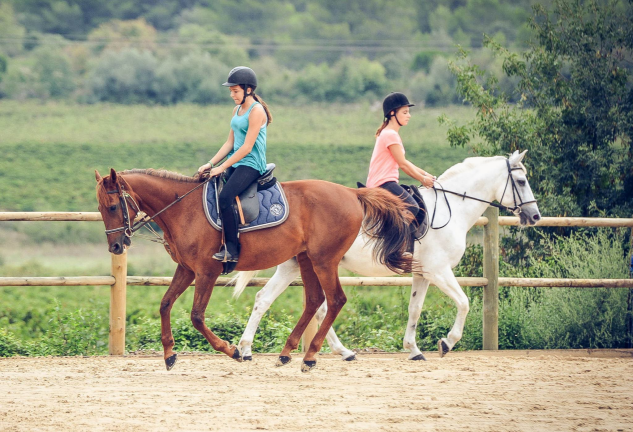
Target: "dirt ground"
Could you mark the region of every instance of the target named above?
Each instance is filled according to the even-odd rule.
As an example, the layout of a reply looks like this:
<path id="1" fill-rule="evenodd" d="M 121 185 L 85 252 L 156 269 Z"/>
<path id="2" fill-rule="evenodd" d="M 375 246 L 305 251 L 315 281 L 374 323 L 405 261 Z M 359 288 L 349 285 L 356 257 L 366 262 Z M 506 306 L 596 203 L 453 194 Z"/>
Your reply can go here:
<path id="1" fill-rule="evenodd" d="M 289 366 L 275 367 L 276 355 L 256 355 L 253 362 L 239 363 L 220 355 L 181 355 L 173 371 L 166 372 L 161 356 L 39 358 L 0 358 L 0 431 L 107 431 L 222 431 L 267 430 L 271 431 L 344 430 L 541 431 L 633 431 L 633 350 L 572 351 L 543 351 L 453 352 L 441 360 L 434 352 L 427 355 L 428 362 L 409 362 L 403 354 L 360 354 L 357 362 L 344 362 L 330 355 L 319 356 L 317 369 L 307 374 L 300 372 L 301 356 L 296 354 Z"/>

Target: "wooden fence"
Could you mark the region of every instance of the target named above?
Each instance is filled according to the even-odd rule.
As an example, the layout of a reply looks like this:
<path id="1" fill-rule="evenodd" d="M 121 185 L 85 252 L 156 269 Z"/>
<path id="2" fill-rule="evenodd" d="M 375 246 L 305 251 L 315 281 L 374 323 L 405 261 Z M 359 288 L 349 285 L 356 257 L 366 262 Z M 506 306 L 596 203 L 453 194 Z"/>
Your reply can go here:
<path id="1" fill-rule="evenodd" d="M 633 279 L 562 279 L 508 278 L 499 277 L 499 226 L 519 226 L 519 217 L 499 217 L 498 208 L 489 207 L 475 225 L 484 227 L 484 277 L 474 277 L 456 278 L 461 286 L 483 286 L 483 349 L 498 350 L 498 326 L 499 286 L 540 287 L 571 287 L 584 288 L 595 287 L 618 288 L 633 288 Z M 123 355 L 125 346 L 126 290 L 127 286 L 168 286 L 171 282 L 171 277 L 157 277 L 127 276 L 127 253 L 111 256 L 111 276 L 49 277 L 0 277 L 0 286 L 111 286 L 109 349 L 110 355 Z M 0 212 L 0 221 L 102 221 L 101 215 L 97 212 Z M 633 228 L 633 218 L 625 219 L 599 218 L 578 218 L 570 217 L 552 218 L 544 217 L 535 226 L 598 227 L 626 227 Z M 411 286 L 412 277 L 341 277 L 341 285 L 346 286 Z M 307 346 L 318 329 L 314 320 L 304 334 L 303 347 Z M 249 282 L 249 286 L 263 286 L 270 279 L 266 278 L 255 278 Z M 227 285 L 230 278 L 218 278 L 217 285 Z M 301 286 L 301 280 L 296 280 L 290 285 Z"/>

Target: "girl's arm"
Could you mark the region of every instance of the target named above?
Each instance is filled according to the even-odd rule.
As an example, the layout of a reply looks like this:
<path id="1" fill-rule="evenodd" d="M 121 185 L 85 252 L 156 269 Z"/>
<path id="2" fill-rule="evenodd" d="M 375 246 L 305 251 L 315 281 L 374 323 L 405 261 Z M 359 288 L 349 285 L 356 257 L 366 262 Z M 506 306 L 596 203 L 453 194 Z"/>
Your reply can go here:
<path id="1" fill-rule="evenodd" d="M 221 147 L 218 151 L 211 159 L 209 162 L 199 167 L 198 172 L 200 175 L 204 171 L 212 167 L 227 156 L 233 148 L 234 140 L 234 134 L 232 128 L 229 133 L 228 137 L 225 143 Z"/>
<path id="2" fill-rule="evenodd" d="M 398 145 L 390 145 L 388 148 L 401 169 L 409 176 L 419 181 L 423 185 L 427 187 L 432 187 L 434 183 L 435 178 L 429 174 L 406 159 L 402 146 Z"/>
<path id="3" fill-rule="evenodd" d="M 232 129 L 230 129 L 228 137 L 226 141 L 212 158 L 209 162 L 199 167 L 198 174 L 200 175 L 206 170 L 211 168 L 229 154 L 233 148 L 234 142 L 234 134 Z M 233 110 L 233 116 L 239 108 L 237 105 Z"/>
<path id="4" fill-rule="evenodd" d="M 249 115 L 249 127 L 246 135 L 244 144 L 228 159 L 219 166 L 212 169 L 210 176 L 212 177 L 220 174 L 250 153 L 254 145 L 260 130 L 266 120 L 266 115 L 264 110 L 261 105 L 254 108 Z"/>

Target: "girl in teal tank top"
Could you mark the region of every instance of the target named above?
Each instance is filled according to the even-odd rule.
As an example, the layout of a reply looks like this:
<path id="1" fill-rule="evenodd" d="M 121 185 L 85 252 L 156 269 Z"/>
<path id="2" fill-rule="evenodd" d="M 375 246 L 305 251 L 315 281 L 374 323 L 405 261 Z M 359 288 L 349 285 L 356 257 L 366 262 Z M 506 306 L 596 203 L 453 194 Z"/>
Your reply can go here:
<path id="1" fill-rule="evenodd" d="M 229 87 L 231 97 L 237 106 L 234 110 L 230 125 L 231 129 L 227 140 L 209 162 L 201 166 L 197 171 L 201 175 L 210 169 L 209 176 L 213 177 L 228 171 L 229 177 L 219 196 L 219 203 L 225 239 L 225 243 L 213 258 L 222 261 L 236 262 L 239 256 L 238 233 L 238 221 L 232 206 L 234 199 L 262 174 L 266 171 L 266 133 L 267 127 L 272 121 L 272 117 L 266 103 L 254 93 L 257 86 L 257 78 L 252 69 L 245 67 L 237 67 L 230 71 L 227 81 L 223 85 Z"/>

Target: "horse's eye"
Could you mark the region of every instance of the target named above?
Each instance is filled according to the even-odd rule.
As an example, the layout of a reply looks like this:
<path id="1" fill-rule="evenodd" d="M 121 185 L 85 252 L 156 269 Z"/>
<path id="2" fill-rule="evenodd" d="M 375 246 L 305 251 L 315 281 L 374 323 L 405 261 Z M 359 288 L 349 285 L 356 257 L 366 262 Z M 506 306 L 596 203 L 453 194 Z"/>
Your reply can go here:
<path id="1" fill-rule="evenodd" d="M 522 187 L 526 185 L 526 181 L 524 180 L 518 180 L 517 182 L 519 186 L 523 186 Z"/>
<path id="2" fill-rule="evenodd" d="M 109 210 L 111 211 L 115 211 L 117 209 L 117 205 L 113 205 L 111 206 L 110 206 Z"/>

